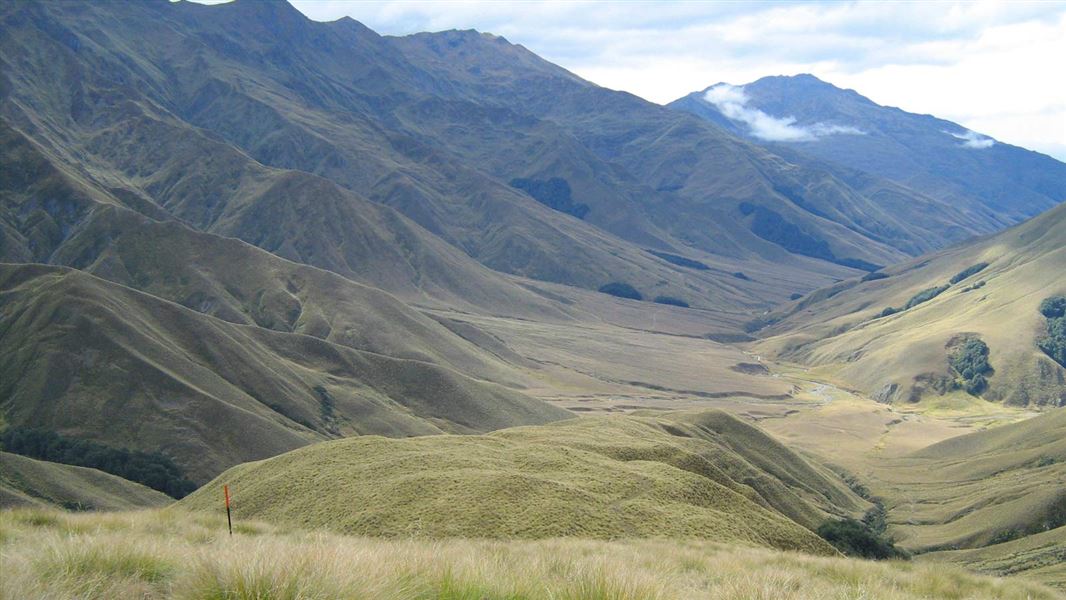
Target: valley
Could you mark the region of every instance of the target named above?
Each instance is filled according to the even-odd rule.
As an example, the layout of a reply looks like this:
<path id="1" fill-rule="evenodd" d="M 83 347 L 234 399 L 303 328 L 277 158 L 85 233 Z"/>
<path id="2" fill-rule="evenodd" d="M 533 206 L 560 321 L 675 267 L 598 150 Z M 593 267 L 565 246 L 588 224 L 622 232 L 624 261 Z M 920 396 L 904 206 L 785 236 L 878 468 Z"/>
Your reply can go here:
<path id="1" fill-rule="evenodd" d="M 498 35 L 467 29 L 385 36 L 354 20 L 314 21 L 284 0 L 100 2 L 61 1 L 0 4 L 0 561 L 0 598 L 434 598 L 438 600 L 752 598 L 1062 598 L 1066 586 L 1066 164 L 931 116 L 901 111 L 807 75 L 768 77 L 743 86 L 717 84 L 664 105 L 597 85 Z M 784 124 L 794 139 L 768 137 L 758 123 Z"/>

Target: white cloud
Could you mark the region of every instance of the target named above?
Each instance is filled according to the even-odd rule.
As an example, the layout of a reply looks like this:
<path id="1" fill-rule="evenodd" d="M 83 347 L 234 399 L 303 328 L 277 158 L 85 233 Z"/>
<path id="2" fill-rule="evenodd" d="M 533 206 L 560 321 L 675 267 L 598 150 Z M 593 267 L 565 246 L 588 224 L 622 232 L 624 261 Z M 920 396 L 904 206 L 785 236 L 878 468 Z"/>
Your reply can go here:
<path id="1" fill-rule="evenodd" d="M 803 126 L 797 125 L 794 116 L 774 117 L 761 110 L 747 106 L 750 100 L 742 86 L 734 86 L 724 83 L 713 86 L 704 93 L 704 100 L 713 105 L 727 118 L 744 123 L 748 126 L 752 135 L 757 138 L 769 141 L 795 142 L 804 141 L 814 141 L 821 137 L 838 134 L 863 134 L 864 132 L 854 127 L 819 122 Z"/>
<path id="2" fill-rule="evenodd" d="M 499 34 L 600 85 L 630 92 L 662 104 L 718 81 L 750 82 L 767 75 L 809 73 L 837 85 L 855 89 L 879 103 L 946 118 L 1004 141 L 1044 151 L 1066 160 L 1066 61 L 1066 3 L 1059 1 L 889 3 L 883 2 L 741 3 L 632 1 L 624 2 L 555 1 L 535 2 L 416 1 L 292 0 L 296 7 L 315 20 L 333 20 L 348 15 L 387 35 L 453 28 L 474 28 Z"/>
<path id="3" fill-rule="evenodd" d="M 961 134 L 944 131 L 948 134 L 957 139 L 962 140 L 961 146 L 966 148 L 975 149 L 986 149 L 992 147 L 996 142 L 992 139 L 972 131 L 967 130 Z"/>

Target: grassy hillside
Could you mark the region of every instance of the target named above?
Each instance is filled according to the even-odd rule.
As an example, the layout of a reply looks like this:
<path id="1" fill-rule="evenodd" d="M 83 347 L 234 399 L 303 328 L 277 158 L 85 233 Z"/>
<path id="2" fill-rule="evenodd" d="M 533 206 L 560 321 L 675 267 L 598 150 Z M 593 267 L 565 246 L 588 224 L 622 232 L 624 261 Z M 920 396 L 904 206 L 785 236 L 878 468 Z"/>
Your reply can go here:
<path id="1" fill-rule="evenodd" d="M 97 470 L 38 460 L 0 451 L 0 507 L 50 507 L 83 510 L 111 511 L 164 506 L 173 501 L 170 497 L 141 485 Z"/>
<path id="2" fill-rule="evenodd" d="M 18 266 L 0 265 L 0 342 L 9 350 L 0 354 L 0 407 L 10 425 L 40 427 L 118 447 L 163 452 L 183 466 L 194 481 L 205 481 L 230 465 L 274 455 L 316 441 L 351 434 L 422 435 L 445 431 L 467 433 L 563 418 L 570 414 L 512 389 L 468 377 L 452 369 L 413 358 L 396 358 L 343 346 L 316 337 L 226 322 L 75 270 L 40 265 Z"/>
<path id="3" fill-rule="evenodd" d="M 864 281 L 850 280 L 816 292 L 774 314 L 764 316 L 762 321 L 774 323 L 762 332 L 767 338 L 757 345 L 762 352 L 822 369 L 826 374 L 881 401 L 912 401 L 941 395 L 960 374 L 949 369 L 949 357 L 962 338 L 976 337 L 987 344 L 992 371 L 984 375 L 988 383 L 983 398 L 1021 405 L 1066 405 L 1066 370 L 1038 348 L 1037 341 L 1046 331 L 1046 320 L 1037 309 L 1045 298 L 1066 293 L 1066 281 L 1054 274 L 1066 272 L 1066 206 L 1059 206 L 1010 230 L 882 271 L 886 277 Z M 884 314 L 889 307 L 898 312 Z"/>
<path id="4" fill-rule="evenodd" d="M 714 412 L 679 417 L 587 417 L 547 426 L 516 428 L 480 436 L 436 436 L 399 440 L 365 437 L 318 444 L 271 459 L 235 467 L 184 500 L 181 506 L 198 510 L 213 510 L 221 483 L 232 486 L 237 516 L 363 535 L 441 537 L 542 538 L 563 536 L 604 538 L 661 537 L 701 538 L 831 554 L 827 544 L 797 522 L 813 528 L 832 515 L 858 514 L 867 506 L 832 473 L 795 455 L 764 434 L 722 413 Z"/>
<path id="5" fill-rule="evenodd" d="M 873 486 L 875 492 L 889 499 L 890 529 L 905 547 L 917 550 L 932 550 L 980 547 L 1020 538 L 1066 525 L 1066 408 L 1017 423 L 946 440 L 900 459 L 894 459 L 878 470 Z"/>
<path id="6" fill-rule="evenodd" d="M 1028 579 L 1066 590 L 1066 525 L 1053 530 L 1024 537 L 1016 540 L 974 549 L 933 552 L 922 555 L 921 560 L 951 563 L 982 573 L 998 576 L 1021 574 Z"/>
<path id="7" fill-rule="evenodd" d="M 74 515 L 43 511 L 0 511 L 0 546 L 7 576 L 0 578 L 0 597 L 35 599 L 76 596 L 88 600 L 119 598 L 364 598 L 378 600 L 585 600 L 596 598 L 619 600 L 675 600 L 701 598 L 724 600 L 872 597 L 882 600 L 915 600 L 931 598 L 965 598 L 975 600 L 1053 600 L 1064 597 L 1051 589 L 1021 579 L 980 577 L 949 566 L 870 562 L 696 541 L 652 540 L 434 541 L 369 539 L 280 530 L 262 523 L 238 521 L 234 537 L 225 536 L 225 517 L 167 510 L 109 515 Z"/>

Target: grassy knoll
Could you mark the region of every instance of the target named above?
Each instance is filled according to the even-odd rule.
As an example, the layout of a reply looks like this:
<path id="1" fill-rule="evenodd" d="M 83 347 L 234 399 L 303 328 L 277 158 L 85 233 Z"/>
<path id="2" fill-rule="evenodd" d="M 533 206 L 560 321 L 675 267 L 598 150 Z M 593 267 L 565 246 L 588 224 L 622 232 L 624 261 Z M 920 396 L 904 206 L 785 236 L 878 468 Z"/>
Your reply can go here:
<path id="1" fill-rule="evenodd" d="M 265 524 L 239 522 L 234 537 L 225 536 L 225 517 L 169 510 L 106 514 L 72 514 L 38 510 L 0 511 L 0 545 L 6 577 L 0 578 L 0 598 L 50 598 L 303 599 L 546 600 L 577 599 L 655 600 L 705 598 L 738 599 L 877 598 L 883 600 L 942 598 L 1041 600 L 1063 598 L 1053 590 L 1021 579 L 1000 579 L 970 574 L 951 566 L 887 562 L 879 563 L 836 557 L 824 557 L 697 541 L 655 540 L 602 541 L 571 539 L 528 541 L 449 540 L 445 541 L 371 539 L 281 530 Z"/>
<path id="2" fill-rule="evenodd" d="M 43 461 L 0 451 L 0 507 L 25 506 L 55 506 L 74 509 L 113 510 L 127 510 L 145 507 L 158 507 L 171 503 L 172 499 L 164 494 L 113 475 L 93 469 Z"/>
<path id="3" fill-rule="evenodd" d="M 215 511 L 222 482 L 231 485 L 237 517 L 361 535 L 445 538 L 471 537 L 500 539 L 570 537 L 609 539 L 643 537 L 701 538 L 833 555 L 832 548 L 810 530 L 834 515 L 859 515 L 867 506 L 829 471 L 794 454 L 758 430 L 718 411 L 669 417 L 587 417 L 544 426 L 514 428 L 479 436 L 429 436 L 397 440 L 368 436 L 317 444 L 270 459 L 236 466 L 181 502 L 184 508 Z"/>

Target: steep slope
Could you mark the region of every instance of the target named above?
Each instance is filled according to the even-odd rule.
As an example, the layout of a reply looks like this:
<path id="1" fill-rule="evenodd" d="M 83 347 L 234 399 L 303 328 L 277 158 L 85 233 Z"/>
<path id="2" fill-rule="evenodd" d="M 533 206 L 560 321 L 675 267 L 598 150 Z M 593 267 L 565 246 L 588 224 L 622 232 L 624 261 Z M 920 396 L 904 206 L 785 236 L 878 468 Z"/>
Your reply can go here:
<path id="1" fill-rule="evenodd" d="M 731 278 L 731 269 L 683 271 L 636 246 L 545 206 L 397 121 L 398 107 L 423 101 L 428 95 L 411 82 L 442 78 L 419 70 L 366 28 L 312 23 L 284 2 L 237 2 L 215 8 L 185 3 L 147 3 L 128 6 L 63 4 L 6 6 L 3 15 L 6 86 L 0 111 L 15 131 L 30 138 L 57 163 L 106 190 L 119 190 L 122 203 L 155 218 L 166 213 L 212 233 L 236 236 L 284 257 L 326 268 L 401 295 L 429 294 L 467 303 L 464 286 L 486 287 L 498 306 L 510 300 L 461 259 L 464 253 L 491 267 L 516 274 L 595 289 L 614 280 L 630 281 L 651 295 L 688 296 L 696 303 L 749 306 L 762 302 Z M 433 239 L 408 220 L 368 199 L 396 207 L 437 237 Z M 374 65 L 362 75 L 350 65 Z"/>
<path id="2" fill-rule="evenodd" d="M 684 419 L 637 417 L 581 418 L 543 427 L 509 429 L 482 436 L 438 436 L 400 440 L 366 437 L 319 444 L 264 461 L 237 466 L 181 502 L 181 506 L 204 511 L 217 505 L 217 486 L 225 482 L 233 489 L 236 515 L 243 519 L 262 519 L 365 535 L 392 536 L 530 538 L 569 536 L 605 538 L 663 536 L 695 537 L 830 554 L 825 542 L 783 514 L 790 514 L 813 526 L 832 513 L 851 514 L 865 504 L 824 468 L 815 467 L 754 429 L 718 412 Z M 779 452 L 783 460 L 774 466 L 752 462 L 733 448 L 755 443 L 763 447 L 752 452 Z M 802 482 L 789 478 L 798 472 L 811 476 Z"/>
<path id="3" fill-rule="evenodd" d="M 0 451 L 0 508 L 25 507 L 52 507 L 79 510 L 105 510 L 112 511 L 165 506 L 173 501 L 170 497 L 144 486 L 98 470 L 37 460 Z"/>
<path id="4" fill-rule="evenodd" d="M 761 319 L 770 324 L 758 346 L 764 352 L 789 360 L 823 367 L 837 379 L 882 401 L 916 400 L 948 392 L 965 375 L 949 366 L 949 356 L 956 354 L 967 338 L 978 338 L 988 346 L 987 390 L 976 390 L 986 398 L 1015 404 L 1066 405 L 1066 369 L 1038 348 L 1037 341 L 1046 332 L 1046 320 L 1038 308 L 1045 298 L 1066 294 L 1066 281 L 1055 275 L 1066 272 L 1066 206 L 1060 206 L 1011 229 L 882 271 L 885 278 L 847 281 L 813 293 L 807 297 Z M 885 314 L 886 307 L 898 312 Z"/>
<path id="5" fill-rule="evenodd" d="M 7 351 L 0 353 L 0 408 L 11 425 L 40 427 L 118 447 L 164 452 L 186 469 L 191 479 L 203 481 L 234 463 L 266 457 L 333 436 L 374 433 L 399 436 L 448 432 L 474 432 L 562 418 L 569 414 L 508 388 L 476 380 L 444 366 L 412 358 L 396 358 L 343 346 L 319 338 L 223 321 L 75 270 L 38 265 L 22 266 L 0 265 L 0 340 Z"/>
<path id="6" fill-rule="evenodd" d="M 788 77 L 766 77 L 734 89 L 729 96 L 712 93 L 712 103 L 705 96 L 723 83 L 673 101 L 669 106 L 701 116 L 749 138 L 765 142 L 776 151 L 787 147 L 825 162 L 886 179 L 946 203 L 956 217 L 950 224 L 966 232 L 988 232 L 1022 221 L 1066 200 L 1066 165 L 1044 155 L 987 138 L 948 121 L 879 105 L 851 90 L 843 90 L 809 75 Z M 775 132 L 752 128 L 745 120 L 750 118 L 758 110 L 782 126 Z M 906 215 L 919 215 L 928 219 L 928 204 L 908 209 Z M 776 141 L 787 135 L 792 139 L 787 142 Z M 958 233 L 948 241 L 960 241 Z"/>

